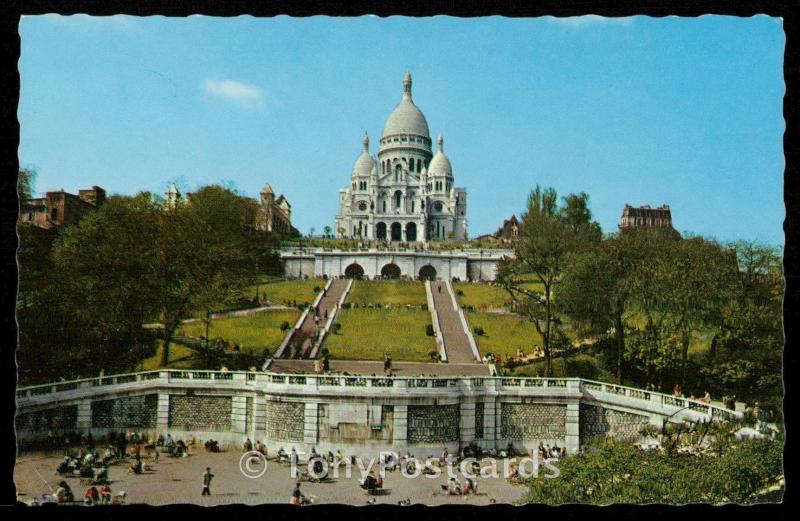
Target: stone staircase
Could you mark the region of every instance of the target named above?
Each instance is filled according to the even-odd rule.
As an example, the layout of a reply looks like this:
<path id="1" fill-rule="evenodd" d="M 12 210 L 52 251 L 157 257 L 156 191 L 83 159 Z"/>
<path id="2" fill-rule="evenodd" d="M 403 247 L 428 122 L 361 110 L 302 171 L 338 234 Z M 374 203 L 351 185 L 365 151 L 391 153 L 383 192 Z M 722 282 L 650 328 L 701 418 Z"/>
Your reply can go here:
<path id="1" fill-rule="evenodd" d="M 331 322 L 334 314 L 340 304 L 340 300 L 351 282 L 343 279 L 341 280 L 331 280 L 313 306 L 304 314 L 303 319 L 299 326 L 292 331 L 285 350 L 281 354 L 281 358 L 309 358 L 314 356 L 324 336 L 325 325 Z"/>
<path id="2" fill-rule="evenodd" d="M 446 281 L 431 282 L 431 289 L 435 310 L 438 317 L 439 325 L 443 338 L 444 347 L 448 362 L 457 364 L 474 363 L 479 363 L 480 359 L 474 340 L 468 330 L 461 311 L 458 307 L 450 284 Z"/>

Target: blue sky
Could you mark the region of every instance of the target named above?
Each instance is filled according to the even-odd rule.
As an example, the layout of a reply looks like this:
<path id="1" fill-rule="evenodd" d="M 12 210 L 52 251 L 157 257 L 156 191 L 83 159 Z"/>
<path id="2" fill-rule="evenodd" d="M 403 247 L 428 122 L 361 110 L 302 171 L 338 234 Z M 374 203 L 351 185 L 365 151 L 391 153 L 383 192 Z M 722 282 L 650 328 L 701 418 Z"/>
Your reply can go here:
<path id="1" fill-rule="evenodd" d="M 494 231 L 507 216 L 523 211 L 527 193 L 536 184 L 555 187 L 561 195 L 582 190 L 590 194 L 592 210 L 606 232 L 615 230 L 624 204 L 671 204 L 675 228 L 724 240 L 743 238 L 783 244 L 783 58 L 785 39 L 781 20 L 767 17 L 633 18 L 508 19 L 410 18 L 162 18 L 59 16 L 25 17 L 21 23 L 20 163 L 37 170 L 36 192 L 103 185 L 110 193 L 163 192 L 173 179 L 185 190 L 213 182 L 232 181 L 243 194 L 256 196 L 266 181 L 293 204 L 293 223 L 304 233 L 334 223 L 338 189 L 346 186 L 365 131 L 370 134 L 374 154 L 385 121 L 401 97 L 402 74 L 409 69 L 414 77 L 414 100 L 427 117 L 433 138 L 442 133 L 458 186 L 467 187 L 470 236 Z"/>

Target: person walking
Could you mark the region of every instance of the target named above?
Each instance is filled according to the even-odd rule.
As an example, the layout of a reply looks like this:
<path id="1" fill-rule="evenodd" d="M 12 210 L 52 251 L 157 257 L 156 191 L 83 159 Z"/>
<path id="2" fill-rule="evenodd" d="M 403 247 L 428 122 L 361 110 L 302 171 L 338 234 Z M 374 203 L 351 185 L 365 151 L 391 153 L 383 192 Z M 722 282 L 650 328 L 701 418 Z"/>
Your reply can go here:
<path id="1" fill-rule="evenodd" d="M 210 467 L 206 467 L 206 469 L 202 476 L 202 486 L 203 484 L 202 492 L 201 496 L 211 496 L 210 488 L 211 482 L 214 476 L 211 472 Z"/>

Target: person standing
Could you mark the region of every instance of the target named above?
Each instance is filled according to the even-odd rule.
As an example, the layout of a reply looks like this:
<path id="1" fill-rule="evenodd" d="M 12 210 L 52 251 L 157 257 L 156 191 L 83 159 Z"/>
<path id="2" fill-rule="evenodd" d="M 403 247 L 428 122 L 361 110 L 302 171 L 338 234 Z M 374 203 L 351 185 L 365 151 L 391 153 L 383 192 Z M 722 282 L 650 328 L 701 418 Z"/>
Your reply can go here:
<path id="1" fill-rule="evenodd" d="M 203 487 L 201 496 L 211 496 L 210 488 L 211 482 L 214 475 L 210 472 L 210 467 L 206 467 L 206 469 L 202 476 L 202 483 Z"/>

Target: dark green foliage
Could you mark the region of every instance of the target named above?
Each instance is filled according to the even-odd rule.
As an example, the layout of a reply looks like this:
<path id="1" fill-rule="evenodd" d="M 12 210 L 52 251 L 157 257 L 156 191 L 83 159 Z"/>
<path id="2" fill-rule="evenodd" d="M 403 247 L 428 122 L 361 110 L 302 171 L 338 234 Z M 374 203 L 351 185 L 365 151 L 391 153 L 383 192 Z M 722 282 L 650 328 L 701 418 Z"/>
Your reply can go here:
<path id="1" fill-rule="evenodd" d="M 544 479 L 553 472 L 542 470 L 538 478 L 529 480 L 530 491 L 524 502 L 553 504 L 578 503 L 601 505 L 620 503 L 644 504 L 651 503 L 681 504 L 694 503 L 722 504 L 727 503 L 756 503 L 765 501 L 767 488 L 777 484 L 782 474 L 782 443 L 773 441 L 761 440 L 748 440 L 731 444 L 721 454 L 707 453 L 684 454 L 648 453 L 629 443 L 603 440 L 598 445 L 557 463 L 561 475 L 553 479 Z"/>

